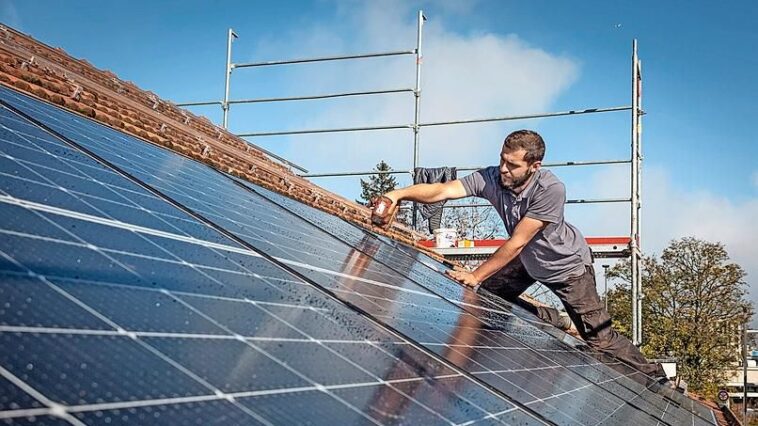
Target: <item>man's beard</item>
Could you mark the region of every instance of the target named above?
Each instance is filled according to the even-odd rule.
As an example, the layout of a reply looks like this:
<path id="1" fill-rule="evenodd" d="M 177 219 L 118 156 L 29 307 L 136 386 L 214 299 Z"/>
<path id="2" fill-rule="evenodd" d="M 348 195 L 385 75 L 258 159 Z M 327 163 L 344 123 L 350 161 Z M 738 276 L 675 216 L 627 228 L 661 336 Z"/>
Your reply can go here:
<path id="1" fill-rule="evenodd" d="M 517 189 L 523 185 L 532 177 L 535 172 L 532 170 L 530 170 L 518 179 L 514 180 L 512 178 L 511 183 L 507 183 L 501 178 L 501 182 L 502 186 L 508 189 L 512 190 Z"/>

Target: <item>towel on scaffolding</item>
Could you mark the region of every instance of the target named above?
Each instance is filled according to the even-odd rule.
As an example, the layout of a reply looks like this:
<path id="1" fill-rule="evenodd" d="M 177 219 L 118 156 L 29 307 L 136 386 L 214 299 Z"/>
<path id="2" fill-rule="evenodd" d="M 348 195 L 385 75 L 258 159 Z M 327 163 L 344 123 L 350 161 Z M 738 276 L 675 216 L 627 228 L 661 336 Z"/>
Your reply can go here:
<path id="1" fill-rule="evenodd" d="M 457 170 L 453 167 L 442 167 L 438 168 L 414 168 L 414 184 L 427 183 L 445 183 L 457 179 Z M 419 204 L 419 210 L 421 215 L 428 223 L 430 234 L 435 229 L 440 228 L 442 216 L 442 211 L 445 201 L 441 201 L 433 204 Z"/>

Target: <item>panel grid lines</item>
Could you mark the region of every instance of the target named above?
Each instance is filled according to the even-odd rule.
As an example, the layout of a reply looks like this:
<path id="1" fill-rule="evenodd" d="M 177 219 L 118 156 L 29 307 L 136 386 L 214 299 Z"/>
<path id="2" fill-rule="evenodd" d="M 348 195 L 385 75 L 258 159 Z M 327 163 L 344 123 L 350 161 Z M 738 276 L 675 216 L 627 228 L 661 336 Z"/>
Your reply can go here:
<path id="1" fill-rule="evenodd" d="M 28 271 L 29 276 L 35 276 L 43 281 L 53 289 L 65 297 L 88 311 L 113 327 L 118 335 L 126 335 L 145 348 L 184 373 L 191 377 L 205 386 L 220 398 L 228 398 L 227 394 L 206 381 L 194 373 L 139 338 L 136 333 L 128 331 L 111 320 L 52 283 L 48 281 L 43 277 Z M 242 342 L 270 358 L 281 366 L 299 376 L 304 380 L 312 384 L 313 388 L 325 392 L 329 393 L 329 389 L 305 376 L 298 371 L 290 367 L 285 363 L 260 348 L 248 340 L 237 336 L 230 330 L 226 329 L 230 334 L 233 340 Z M 69 407 L 65 407 L 56 405 L 50 413 L 70 419 L 68 415 Z M 363 413 L 338 396 L 330 393 L 332 397 L 343 403 L 358 413 L 362 415 Z M 3 368 L 0 372 L 7 378 L 14 377 Z M 308 337 L 308 341 L 317 341 L 311 337 Z M 205 314 L 198 312 L 200 314 L 208 318 Z M 176 299 L 183 303 L 182 299 Z M 222 324 L 216 324 L 223 328 Z M 375 383 L 383 383 L 381 380 Z M 373 420 L 367 417 L 369 421 Z M 37 394 L 41 395 L 38 391 Z"/>
<path id="2" fill-rule="evenodd" d="M 53 289 L 57 289 L 57 291 L 67 297 L 68 300 L 75 302 L 82 307 L 89 308 L 86 304 L 79 302 L 77 298 L 69 294 L 55 285 L 46 280 L 43 275 L 38 274 L 28 271 L 28 275 L 36 277 L 45 280 L 47 284 L 51 286 Z M 99 316 L 101 320 L 105 320 L 118 330 L 123 330 L 132 339 L 139 341 L 141 340 L 139 335 L 128 332 L 127 329 L 123 328 L 115 322 L 109 321 L 107 317 Z M 91 250 L 95 250 L 101 252 L 106 252 L 106 250 L 114 254 L 123 254 L 123 252 L 119 253 L 117 250 L 101 248 L 93 244 L 84 242 L 85 247 Z M 390 381 L 394 383 L 408 382 L 416 380 L 428 380 L 428 376 L 427 378 L 411 379 L 400 380 Z M 489 413 L 482 409 L 483 418 L 491 418 L 498 416 L 495 414 Z M 185 372 L 185 374 L 191 373 L 191 371 L 181 368 L 181 364 L 175 363 L 174 362 L 174 366 Z M 331 389 L 322 385 L 317 385 L 316 389 L 322 391 Z M 256 346 L 248 340 L 245 340 L 245 344 L 255 348 Z M 144 345 L 152 349 L 156 354 L 161 352 L 156 350 L 151 346 L 146 344 Z M 460 374 L 454 374 L 456 375 L 439 376 L 442 377 L 460 377 Z M 91 314 L 95 314 L 98 311 L 91 309 L 87 309 Z M 49 207 L 54 209 L 56 207 L 42 205 L 43 210 Z M 165 356 L 165 361 L 172 362 L 171 358 Z M 510 409 L 500 411 L 503 413 L 506 413 L 512 411 Z M 67 233 L 76 239 L 78 237 L 74 234 Z M 321 344 L 330 342 L 325 340 L 318 343 Z M 50 237 L 49 241 L 55 241 L 56 239 Z M 195 380 L 199 380 L 199 377 L 192 375 L 195 379 Z M 33 333 L 32 328 L 25 330 Z M 54 222 L 50 221 L 53 226 L 58 225 Z M 25 204 L 24 208 L 28 209 L 30 207 Z M 359 414 L 363 414 L 359 410 L 355 409 Z M 62 231 L 67 232 L 65 229 L 59 227 Z M 343 342 L 345 341 L 336 340 L 333 342 Z M 114 221 L 107 224 L 109 225 L 113 225 Z M 147 333 L 142 333 L 142 336 L 145 337 Z M 77 216 L 76 220 L 81 220 L 81 218 Z M 57 242 L 65 242 L 62 240 L 57 240 Z M 116 334 L 121 334 L 122 332 L 117 331 Z M 15 332 L 21 331 L 20 329 L 16 329 Z M 335 399 L 340 400 L 335 394 Z M 40 207 L 39 203 L 38 205 L 33 206 L 36 207 Z M 183 262 L 181 263 L 187 265 L 187 262 Z M 430 412 L 437 413 L 430 409 Z M 255 395 L 255 393 L 252 393 L 248 395 Z M 243 396 L 246 394 L 241 394 L 238 396 Z M 43 219 L 48 220 L 46 217 L 43 217 Z M 113 259 L 115 264 L 118 262 Z M 312 341 L 317 339 L 310 338 Z M 9 201 L 9 198 L 3 201 Z M 151 256 L 142 256 L 148 258 Z M 24 233 L 16 233 L 20 235 Z M 168 251 L 167 254 L 172 255 Z M 349 405 L 346 403 L 349 407 L 354 408 Z M 265 351 L 260 351 L 265 354 Z M 45 331 L 52 331 L 49 329 Z M 206 381 L 205 383 L 207 386 L 208 384 Z M 164 261 L 167 259 L 161 259 Z M 10 329 L 5 331 L 11 331 Z M 370 418 L 369 421 L 373 421 Z M 366 343 L 365 341 L 361 343 Z M 416 403 L 423 404 L 418 402 Z"/>
<path id="3" fill-rule="evenodd" d="M 617 421 L 624 416 L 641 424 L 669 423 L 669 403 L 635 384 L 640 372 L 613 373 L 605 365 L 561 343 L 495 301 L 472 296 L 458 287 L 431 282 L 442 269 L 422 257 L 417 263 L 401 249 L 400 258 L 386 249 L 391 246 L 369 235 L 355 237 L 355 228 L 337 227 L 334 233 L 265 195 L 200 164 L 60 110 L 0 88 L 1 97 L 54 131 L 52 140 L 37 128 L 23 127 L 46 147 L 60 145 L 59 139 L 117 171 L 103 182 L 91 178 L 99 173 L 84 155 L 65 171 L 27 158 L 2 164 L 36 177 L 25 181 L 0 169 L 0 182 L 20 182 L 52 192 L 51 202 L 16 197 L 0 188 L 0 209 L 21 208 L 51 228 L 37 236 L 14 224 L 0 231 L 28 245 L 41 237 L 50 246 L 95 252 L 113 266 L 134 273 L 140 284 L 132 286 L 118 271 L 106 284 L 87 271 L 73 278 L 50 268 L 35 272 L 14 260 L 15 250 L 0 251 L 9 266 L 6 273 L 0 258 L 0 275 L 21 281 L 20 267 L 90 314 L 115 328 L 116 332 L 78 326 L 74 318 L 52 323 L 39 313 L 33 324 L 0 324 L 0 335 L 13 332 L 21 336 L 65 336 L 69 327 L 79 339 L 123 339 L 135 341 L 213 394 L 213 401 L 227 401 L 252 418 L 269 424 L 269 414 L 244 399 L 294 394 L 281 389 L 300 389 L 297 395 L 326 395 L 366 421 L 382 423 L 389 419 L 364 411 L 370 398 L 395 394 L 406 401 L 402 411 L 416 418 L 468 425 L 482 420 L 596 424 Z M 205 342 L 214 342 L 216 357 L 260 354 L 294 376 L 274 393 L 259 394 L 273 389 L 240 389 L 233 381 L 219 382 L 217 373 L 186 354 L 205 347 Z M 382 373 L 347 350 L 351 347 L 373 348 L 376 357 L 392 359 L 393 368 Z M 85 231 L 105 226 L 114 236 L 136 235 L 139 249 L 127 250 Z M 313 362 L 338 363 L 345 378 L 326 377 L 296 355 L 308 346 Z M 249 329 L 223 312 L 230 306 L 252 318 L 267 318 L 266 328 Z M 135 314 L 130 317 L 101 294 L 104 287 L 134 304 Z M 175 270 L 176 277 L 190 286 L 169 285 L 168 276 L 154 274 L 158 266 Z M 126 222 L 111 207 L 136 205 Z M 597 402 L 578 411 L 566 397 Z M 315 315 L 327 328 L 313 328 L 305 312 Z M 166 401 L 204 397 L 198 389 L 198 395 L 176 395 Z M 62 304 L 51 295 L 40 294 L 40 302 Z M 118 199 L 87 192 L 97 187 Z M 129 195 L 108 179 L 123 180 Z M 418 368 L 420 360 L 445 367 Z M 167 200 L 172 207 L 141 205 Z M 149 324 L 137 316 L 141 314 L 156 315 Z M 414 377 L 395 377 L 410 367 Z M 58 191 L 70 184 L 89 188 Z M 54 150 L 39 150 L 57 162 Z M 660 412 L 645 414 L 645 406 L 655 406 Z M 275 304 L 284 293 L 291 302 Z M 683 414 L 678 407 L 671 419 L 680 419 Z M 87 179 L 74 176 L 86 167 Z M 13 115 L 13 125 L 27 124 Z M 196 241 L 188 241 L 198 232 L 205 233 Z M 50 175 L 48 180 L 34 170 L 42 170 Z M 137 200 L 142 191 L 150 196 Z M 389 260 L 401 261 L 389 268 Z M 332 324 L 351 324 L 346 329 Z M 151 397 L 139 401 L 161 401 Z M 302 310 L 301 303 L 314 309 Z"/>
<path id="4" fill-rule="evenodd" d="M 238 184 L 252 191 L 259 193 L 259 194 L 264 191 L 269 194 L 275 195 L 278 199 L 282 199 L 282 197 L 275 194 L 270 193 L 270 191 L 263 190 L 259 188 L 253 189 L 250 184 L 234 179 Z M 331 233 L 330 231 L 327 230 L 312 220 L 303 217 L 298 214 L 298 212 L 293 212 L 293 213 L 310 222 L 314 225 L 326 232 Z M 355 225 L 351 224 L 345 222 L 345 227 L 350 228 L 359 229 Z M 273 203 L 283 208 L 287 208 L 273 200 L 272 201 L 270 197 L 266 197 Z M 472 304 L 468 304 L 468 306 L 478 308 L 476 309 L 481 310 L 481 308 L 477 306 Z M 541 352 L 541 349 L 537 348 L 534 348 L 537 353 Z M 627 400 L 626 403 L 633 406 L 631 401 Z M 357 250 L 365 251 L 359 248 L 353 247 Z M 600 384 L 607 383 L 608 381 L 597 383 Z M 595 364 L 587 364 L 590 365 L 602 365 L 597 363 Z M 383 260 L 379 260 L 379 262 L 384 264 Z M 308 209 L 308 207 L 303 206 L 303 209 Z M 578 373 L 580 377 L 585 377 L 579 373 Z M 618 406 L 617 410 L 621 408 L 623 406 Z M 626 387 L 625 383 L 620 385 Z M 434 289 L 430 291 L 434 293 Z M 335 220 L 340 221 L 340 218 Z M 437 271 L 435 268 L 430 268 L 433 269 Z M 359 232 L 365 232 L 364 230 Z M 336 237 L 336 234 L 332 233 Z M 637 398 L 638 396 L 641 394 L 637 394 Z M 694 412 L 693 415 L 697 415 Z M 419 284 L 423 286 L 420 282 Z M 694 422 L 694 416 L 693 419 Z"/>

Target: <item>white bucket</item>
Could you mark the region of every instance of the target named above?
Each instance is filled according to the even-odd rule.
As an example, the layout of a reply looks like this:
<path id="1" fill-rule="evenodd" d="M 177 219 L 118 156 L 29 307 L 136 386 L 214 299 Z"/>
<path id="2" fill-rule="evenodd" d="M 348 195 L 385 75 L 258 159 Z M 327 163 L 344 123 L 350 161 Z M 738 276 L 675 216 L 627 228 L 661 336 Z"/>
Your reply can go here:
<path id="1" fill-rule="evenodd" d="M 457 238 L 457 230 L 450 228 L 439 228 L 434 230 L 435 244 L 435 248 L 448 248 L 456 246 Z"/>

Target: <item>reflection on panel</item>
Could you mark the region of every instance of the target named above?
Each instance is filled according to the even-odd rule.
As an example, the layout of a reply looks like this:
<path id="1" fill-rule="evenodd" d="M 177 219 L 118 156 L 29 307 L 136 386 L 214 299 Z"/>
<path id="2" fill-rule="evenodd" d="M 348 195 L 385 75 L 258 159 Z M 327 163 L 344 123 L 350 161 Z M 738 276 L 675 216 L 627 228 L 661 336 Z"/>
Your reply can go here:
<path id="1" fill-rule="evenodd" d="M 230 240 L 219 243 L 237 258 L 209 259 L 186 245 L 200 245 L 204 250 L 217 252 L 223 248 L 186 241 L 157 234 L 140 235 L 146 255 L 140 256 L 121 247 L 112 247 L 94 252 L 73 233 L 70 224 L 57 225 L 67 233 L 60 238 L 79 250 L 73 256 L 89 256 L 86 261 L 99 266 L 78 278 L 86 280 L 115 276 L 115 282 L 165 290 L 183 305 L 171 312 L 193 311 L 238 340 L 216 339 L 207 331 L 190 339 L 173 336 L 136 336 L 163 357 L 174 362 L 176 368 L 207 388 L 231 393 L 258 386 L 326 387 L 335 402 L 358 409 L 364 419 L 378 420 L 369 413 L 361 411 L 329 386 L 375 386 L 380 377 L 407 374 L 406 365 L 396 373 L 358 363 L 327 343 L 300 342 L 291 329 L 308 334 L 307 328 L 291 327 L 295 317 L 308 317 L 307 322 L 324 321 L 324 328 L 346 329 L 352 336 L 328 333 L 318 336 L 347 342 L 346 336 L 393 355 L 376 343 L 400 345 L 399 339 L 376 328 L 366 335 L 367 326 L 355 326 L 358 315 L 332 315 L 325 321 L 319 311 L 278 310 L 261 303 L 276 304 L 275 290 L 280 290 L 285 304 L 311 306 L 322 294 L 304 284 L 299 275 L 467 373 L 465 377 L 455 374 L 470 398 L 461 390 L 452 392 L 442 385 L 442 375 L 432 381 L 397 379 L 388 385 L 408 402 L 396 404 L 421 419 L 427 414 L 456 423 L 478 420 L 534 419 L 515 409 L 506 399 L 550 421 L 562 424 L 610 423 L 626 418 L 641 424 L 657 424 L 661 415 L 649 412 L 628 398 L 636 373 L 611 374 L 608 367 L 566 345 L 510 312 L 508 307 L 460 287 L 440 274 L 441 266 L 428 261 L 420 262 L 371 235 L 338 220 L 326 219 L 319 224 L 317 213 L 297 211 L 298 216 L 201 164 L 46 105 L 3 90 L 7 99 L 26 113 L 209 220 L 297 274 L 292 275 L 275 268 L 259 274 L 252 264 L 269 262 L 254 255 L 244 256 L 244 248 Z M 181 293 L 213 296 L 221 300 L 233 299 L 242 314 L 267 325 L 255 329 Z M 269 328 L 283 332 L 286 341 L 263 340 L 248 335 Z M 278 374 L 257 382 L 249 376 L 261 364 Z M 78 203 L 63 197 L 58 203 L 92 216 L 90 205 Z M 308 362 L 314 360 L 345 372 L 345 377 L 336 377 Z M 653 405 L 662 401 L 660 396 L 643 388 L 638 397 Z M 238 360 L 243 379 L 234 375 L 228 360 Z M 198 354 L 216 357 L 220 361 L 206 365 Z M 569 359 L 587 369 L 573 369 L 565 362 Z M 682 410 L 679 414 L 694 422 L 694 415 Z M 321 301 L 329 313 L 340 309 Z M 596 372 L 605 374 L 609 381 L 597 381 Z M 49 223 L 58 220 L 38 214 Z M 195 321 L 191 327 L 202 327 L 202 321 Z M 300 357 L 305 350 L 312 358 Z"/>
<path id="2" fill-rule="evenodd" d="M 519 413 L 526 424 L 542 424 L 538 419 L 418 349 L 412 343 L 377 326 L 293 274 L 201 222 L 142 187 L 36 127 L 5 108 L 0 108 L 0 339 L 0 417 L 15 424 L 29 423 L 142 424 L 146 423 L 191 424 L 216 422 L 236 424 L 287 424 L 287 418 L 305 418 L 314 411 L 314 402 L 329 408 L 318 421 L 366 424 L 377 422 L 369 406 L 357 407 L 336 392 L 346 389 L 383 386 L 411 403 L 389 405 L 389 415 L 417 424 L 430 415 L 448 422 L 450 417 L 472 422 L 504 412 Z M 462 396 L 448 395 L 449 407 L 443 412 L 415 409 L 424 405 L 398 387 L 414 381 L 434 389 L 451 376 L 493 398 L 492 410 L 467 410 Z M 55 113 L 61 125 L 103 132 L 100 136 L 117 151 L 119 133 L 27 98 L 15 98 Z M 172 168 L 155 168 L 154 172 L 166 178 Z M 20 96 L 1 88 L 3 98 Z"/>

